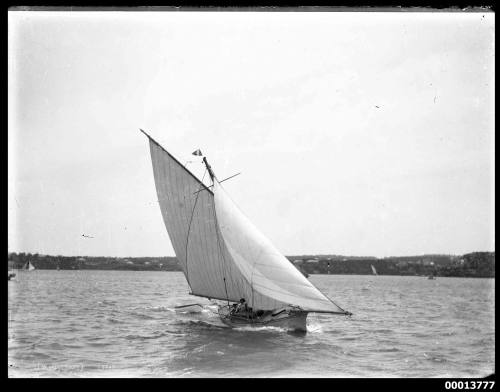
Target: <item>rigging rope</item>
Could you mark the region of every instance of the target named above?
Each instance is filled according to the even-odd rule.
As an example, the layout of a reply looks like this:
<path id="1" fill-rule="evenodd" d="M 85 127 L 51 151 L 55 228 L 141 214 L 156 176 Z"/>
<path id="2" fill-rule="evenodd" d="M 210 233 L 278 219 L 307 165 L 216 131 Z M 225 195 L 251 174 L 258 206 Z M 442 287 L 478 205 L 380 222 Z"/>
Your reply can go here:
<path id="1" fill-rule="evenodd" d="M 219 250 L 223 260 L 223 274 L 224 274 L 223 279 L 225 290 L 227 303 L 229 308 L 230 305 L 228 297 L 226 280 L 225 273 L 226 268 L 226 264 L 220 241 L 217 220 L 216 212 L 215 207 L 215 201 L 214 199 L 213 207 L 213 211 L 214 217 L 216 224 L 216 233 L 217 241 L 219 248 Z M 216 178 L 215 181 L 217 181 Z"/>
<path id="2" fill-rule="evenodd" d="M 207 172 L 206 168 L 201 181 L 202 185 L 197 193 L 194 205 L 192 211 L 190 220 L 187 233 L 186 242 L 185 259 L 186 257 L 186 279 L 189 285 L 188 261 L 188 251 L 189 237 L 191 224 L 194 216 L 194 213 L 197 203 L 200 192 L 199 191 L 204 187 L 203 182 L 205 176 Z"/>

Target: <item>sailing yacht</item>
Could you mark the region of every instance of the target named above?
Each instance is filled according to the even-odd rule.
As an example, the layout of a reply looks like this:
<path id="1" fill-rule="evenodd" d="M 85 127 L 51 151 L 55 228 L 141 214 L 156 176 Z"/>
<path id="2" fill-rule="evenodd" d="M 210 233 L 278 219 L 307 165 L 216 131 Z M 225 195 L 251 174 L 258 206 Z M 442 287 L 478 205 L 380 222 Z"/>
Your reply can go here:
<path id="1" fill-rule="evenodd" d="M 352 314 L 341 308 L 320 291 L 287 259 L 274 246 L 250 221 L 231 200 L 221 184 L 224 180 L 219 180 L 204 156 L 203 163 L 213 185 L 207 186 L 142 129 L 140 130 L 148 137 L 154 177 L 159 204 L 164 223 L 179 263 L 191 290 L 190 294 L 218 301 L 218 313 L 223 323 L 231 327 L 246 326 L 273 326 L 293 330 L 306 331 L 306 321 L 308 313 L 327 313 L 341 315 Z M 234 312 L 235 306 L 243 298 L 249 308 L 247 312 Z M 198 149 L 193 155 L 202 155 Z"/>
<path id="2" fill-rule="evenodd" d="M 374 266 L 372 264 L 371 267 L 373 276 L 374 275 L 378 275 L 376 270 Z"/>
<path id="3" fill-rule="evenodd" d="M 31 271 L 35 270 L 35 268 L 31 262 L 32 261 L 29 261 L 25 263 L 22 269 L 22 270 L 27 271 Z"/>

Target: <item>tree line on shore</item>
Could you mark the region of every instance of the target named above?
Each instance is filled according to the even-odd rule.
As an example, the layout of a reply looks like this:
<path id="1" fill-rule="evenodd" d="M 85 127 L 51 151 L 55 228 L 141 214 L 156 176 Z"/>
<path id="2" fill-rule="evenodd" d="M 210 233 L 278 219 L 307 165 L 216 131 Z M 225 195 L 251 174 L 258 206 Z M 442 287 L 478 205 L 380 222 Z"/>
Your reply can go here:
<path id="1" fill-rule="evenodd" d="M 473 252 L 461 256 L 451 255 L 430 255 L 380 258 L 331 255 L 315 255 L 287 256 L 288 260 L 300 270 L 308 274 L 372 274 L 372 266 L 374 267 L 378 275 L 423 275 L 469 277 L 495 277 L 495 252 Z M 128 258 L 112 257 L 58 256 L 24 253 L 13 253 L 8 254 L 8 265 L 10 269 L 21 269 L 29 260 L 36 269 L 63 270 L 77 270 L 81 269 L 108 270 L 157 271 L 180 271 L 181 269 L 175 257 L 133 257 Z"/>

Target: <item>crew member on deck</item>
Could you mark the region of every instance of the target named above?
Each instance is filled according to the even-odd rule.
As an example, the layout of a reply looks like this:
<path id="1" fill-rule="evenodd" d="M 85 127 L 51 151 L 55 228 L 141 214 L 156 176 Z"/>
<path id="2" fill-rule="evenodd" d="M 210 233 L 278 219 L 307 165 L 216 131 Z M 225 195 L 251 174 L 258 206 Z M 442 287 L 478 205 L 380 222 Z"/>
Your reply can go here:
<path id="1" fill-rule="evenodd" d="M 236 313 L 243 313 L 247 311 L 248 309 L 248 307 L 244 298 L 241 298 L 238 305 L 237 305 L 236 309 Z"/>

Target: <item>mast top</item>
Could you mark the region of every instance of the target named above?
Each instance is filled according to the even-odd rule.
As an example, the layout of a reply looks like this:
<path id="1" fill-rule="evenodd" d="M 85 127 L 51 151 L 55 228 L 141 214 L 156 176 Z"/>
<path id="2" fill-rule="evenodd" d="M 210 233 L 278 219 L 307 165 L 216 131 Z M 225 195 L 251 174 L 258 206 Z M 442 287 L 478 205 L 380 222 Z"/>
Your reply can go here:
<path id="1" fill-rule="evenodd" d="M 147 133 L 143 130 L 139 128 L 140 132 L 141 132 L 146 136 L 147 136 L 150 141 L 156 145 L 172 159 L 181 167 L 202 186 L 206 190 L 210 193 L 214 193 L 211 190 L 188 169 L 176 158 L 169 152 L 158 142 Z"/>
<path id="2" fill-rule="evenodd" d="M 203 157 L 203 161 L 205 164 L 211 178 L 212 182 L 216 179 L 215 174 L 214 174 L 212 169 L 206 158 L 207 157 Z"/>

